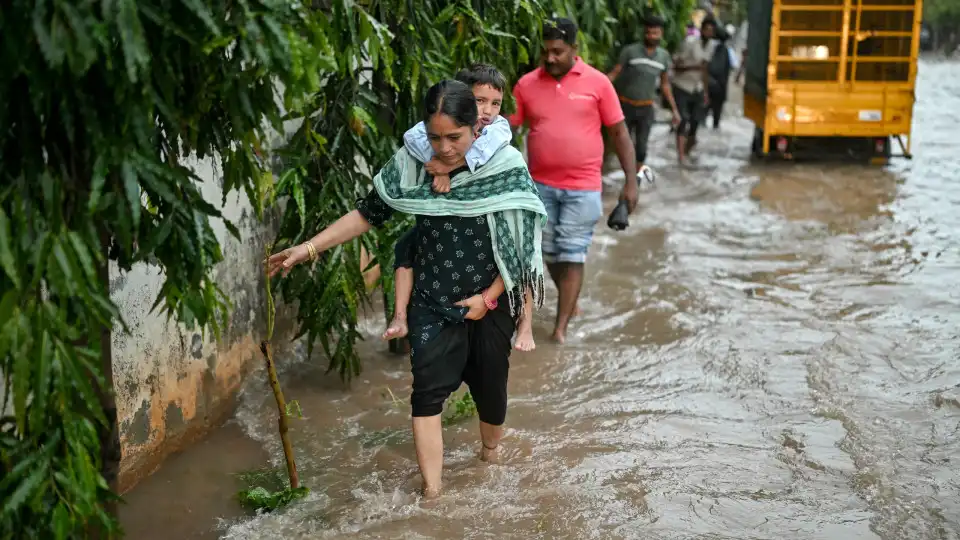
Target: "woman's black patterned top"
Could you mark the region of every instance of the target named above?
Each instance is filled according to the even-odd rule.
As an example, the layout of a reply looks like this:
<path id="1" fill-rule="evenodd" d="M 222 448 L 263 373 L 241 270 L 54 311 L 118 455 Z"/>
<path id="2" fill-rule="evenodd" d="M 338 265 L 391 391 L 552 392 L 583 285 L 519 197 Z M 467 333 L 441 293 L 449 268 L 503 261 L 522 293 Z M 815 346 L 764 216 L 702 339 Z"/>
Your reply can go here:
<path id="1" fill-rule="evenodd" d="M 491 285 L 499 274 L 494 257 L 489 224 L 486 217 L 428 216 L 417 215 L 413 234 L 404 235 L 404 244 L 397 247 L 397 266 L 405 266 L 401 260 L 411 261 L 414 272 L 414 288 L 409 311 L 410 342 L 414 351 L 434 338 L 446 324 L 463 322 L 467 309 L 454 304 L 479 293 Z M 374 190 L 357 202 L 357 208 L 363 217 L 376 228 L 391 218 L 393 211 Z M 451 178 L 466 168 L 451 172 Z"/>

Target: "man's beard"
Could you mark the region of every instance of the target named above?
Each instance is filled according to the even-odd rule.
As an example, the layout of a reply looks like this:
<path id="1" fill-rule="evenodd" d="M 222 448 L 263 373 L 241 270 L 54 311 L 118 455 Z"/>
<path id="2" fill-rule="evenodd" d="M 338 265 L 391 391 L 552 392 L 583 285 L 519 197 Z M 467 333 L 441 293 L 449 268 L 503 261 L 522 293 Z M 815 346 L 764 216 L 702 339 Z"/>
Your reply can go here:
<path id="1" fill-rule="evenodd" d="M 568 72 L 572 67 L 572 65 L 570 66 L 558 63 L 552 64 L 546 64 L 546 68 L 548 72 L 554 73 L 561 74 Z"/>

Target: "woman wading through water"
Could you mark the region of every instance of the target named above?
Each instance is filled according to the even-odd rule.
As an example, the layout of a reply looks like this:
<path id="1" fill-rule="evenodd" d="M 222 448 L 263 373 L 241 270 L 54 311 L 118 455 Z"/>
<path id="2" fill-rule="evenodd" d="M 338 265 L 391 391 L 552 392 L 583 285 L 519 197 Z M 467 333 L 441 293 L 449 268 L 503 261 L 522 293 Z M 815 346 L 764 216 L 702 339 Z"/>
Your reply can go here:
<path id="1" fill-rule="evenodd" d="M 507 385 L 511 339 L 528 290 L 537 306 L 542 303 L 543 281 L 541 237 L 547 214 L 520 152 L 506 144 L 487 163 L 470 171 L 464 157 L 475 139 L 478 111 L 475 98 L 467 84 L 447 79 L 428 89 L 424 105 L 424 122 L 436 157 L 452 167 L 450 192 L 441 194 L 432 191 L 432 178 L 403 147 L 374 178 L 374 189 L 349 213 L 305 243 L 272 255 L 268 261 L 271 276 L 282 270 L 285 276 L 295 264 L 315 260 L 319 253 L 350 240 L 386 222 L 394 211 L 415 215 L 417 223 L 414 241 L 409 250 L 416 281 L 409 314 L 409 338 L 411 343 L 413 435 L 425 496 L 434 497 L 440 493 L 443 455 L 441 412 L 446 398 L 466 381 L 476 402 L 480 421 L 481 459 L 492 462 L 497 457 L 507 405 Z"/>

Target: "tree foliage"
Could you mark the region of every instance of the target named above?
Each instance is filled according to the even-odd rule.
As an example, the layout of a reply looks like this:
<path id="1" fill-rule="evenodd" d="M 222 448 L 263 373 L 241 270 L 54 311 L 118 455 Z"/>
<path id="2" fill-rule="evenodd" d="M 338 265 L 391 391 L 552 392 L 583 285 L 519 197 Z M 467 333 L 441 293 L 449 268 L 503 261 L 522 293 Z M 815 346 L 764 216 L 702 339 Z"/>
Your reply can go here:
<path id="1" fill-rule="evenodd" d="M 223 175 L 223 195 L 241 189 L 253 196 L 267 179 L 255 154 L 270 125 L 280 126 L 281 110 L 274 82 L 281 81 L 290 99 L 318 88 L 322 62 L 328 62 L 312 13 L 293 3 L 274 0 L 209 1 L 205 0 L 11 0 L 0 11 L 0 171 L 0 366 L 6 398 L 0 409 L 0 538 L 84 538 L 92 528 L 107 537 L 117 525 L 107 511 L 118 458 L 109 343 L 112 329 L 123 329 L 117 305 L 110 299 L 108 264 L 113 260 L 123 272 L 139 262 L 159 268 L 165 281 L 153 307 L 190 326 L 198 326 L 218 332 L 225 325 L 229 300 L 210 277 L 212 268 L 223 256 L 210 222 L 221 217 L 219 209 L 202 198 L 196 173 L 184 163 L 184 157 L 215 158 Z"/>
<path id="2" fill-rule="evenodd" d="M 934 26 L 941 28 L 949 28 L 955 30 L 960 29 L 960 2 L 953 0 L 925 0 L 923 6 L 923 17 L 924 21 Z"/>
<path id="3" fill-rule="evenodd" d="M 673 50 L 684 38 L 687 24 L 696 5 L 696 0 L 651 0 L 647 2 L 633 2 L 626 0 L 564 0 L 552 2 L 554 12 L 571 17 L 579 24 L 581 32 L 581 47 L 586 61 L 599 69 L 605 70 L 612 67 L 622 46 L 642 41 L 644 29 L 642 22 L 645 16 L 651 13 L 659 15 L 665 22 L 664 46 L 669 50 Z"/>
<path id="4" fill-rule="evenodd" d="M 283 247 L 302 242 L 355 207 L 355 200 L 369 190 L 371 174 L 395 152 L 405 130 L 420 120 L 421 98 L 425 88 L 475 61 L 496 64 L 512 82 L 539 62 L 539 33 L 545 16 L 556 15 L 573 18 L 581 28 L 581 55 L 589 62 L 604 70 L 622 46 L 641 39 L 643 13 L 653 11 L 668 19 L 668 44 L 678 43 L 695 2 L 691 0 L 653 0 L 649 5 L 621 0 L 372 0 L 357 2 L 331 0 L 322 9 L 324 33 L 336 55 L 325 71 L 323 88 L 291 115 L 307 118 L 280 153 L 278 194 L 290 198 L 276 245 Z M 318 342 L 329 359 L 329 367 L 348 380 L 360 372 L 360 363 L 354 345 L 361 336 L 357 328 L 358 313 L 370 303 L 360 268 L 360 250 L 363 246 L 384 269 L 392 269 L 394 242 L 411 223 L 400 216 L 383 228 L 325 254 L 315 266 L 298 268 L 280 284 L 285 301 L 297 303 L 300 334 L 306 337 L 310 351 Z M 392 310 L 392 271 L 383 271 L 380 283 L 388 313 Z"/>
<path id="5" fill-rule="evenodd" d="M 932 29 L 934 37 L 934 46 L 942 49 L 948 54 L 953 54 L 960 44 L 960 6 L 960 1 L 954 0 L 925 0 L 923 6 L 923 19 Z"/>

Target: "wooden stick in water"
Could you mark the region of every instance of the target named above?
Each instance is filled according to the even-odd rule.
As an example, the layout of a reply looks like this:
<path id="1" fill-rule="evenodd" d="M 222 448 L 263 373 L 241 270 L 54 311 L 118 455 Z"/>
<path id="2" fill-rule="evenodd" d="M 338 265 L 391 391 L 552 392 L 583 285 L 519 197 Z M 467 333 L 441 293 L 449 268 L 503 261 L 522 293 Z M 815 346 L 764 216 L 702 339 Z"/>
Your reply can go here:
<path id="1" fill-rule="evenodd" d="M 270 384 L 277 402 L 279 416 L 278 427 L 286 462 L 290 485 L 293 490 L 299 488 L 299 479 L 293 450 L 288 434 L 288 417 L 286 409 L 286 401 L 279 382 L 272 354 L 271 346 L 269 341 L 265 340 L 261 342 L 261 350 L 264 355 Z"/>
<path id="2" fill-rule="evenodd" d="M 272 353 L 271 342 L 274 330 L 275 316 L 275 304 L 272 294 L 270 277 L 265 268 L 265 291 L 267 306 L 267 338 L 261 342 L 260 347 L 265 359 L 269 381 L 277 403 L 279 416 L 278 427 L 287 466 L 287 470 L 291 489 L 299 489 L 299 479 L 293 450 L 288 435 L 288 418 L 286 401 L 279 382 Z M 271 245 L 265 249 L 268 258 L 271 251 Z"/>

